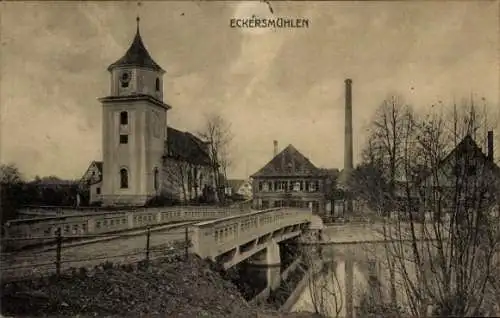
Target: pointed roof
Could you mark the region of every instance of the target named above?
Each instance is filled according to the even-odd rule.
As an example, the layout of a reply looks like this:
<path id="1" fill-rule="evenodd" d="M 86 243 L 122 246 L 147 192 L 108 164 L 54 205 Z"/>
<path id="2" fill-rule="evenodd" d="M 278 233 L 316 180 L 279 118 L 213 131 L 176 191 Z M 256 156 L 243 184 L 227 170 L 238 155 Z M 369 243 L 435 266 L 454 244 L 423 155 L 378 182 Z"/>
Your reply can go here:
<path id="1" fill-rule="evenodd" d="M 254 177 L 259 177 L 288 176 L 292 177 L 297 176 L 312 176 L 323 175 L 322 171 L 312 164 L 311 161 L 298 151 L 294 146 L 290 144 L 261 169 L 251 176 Z"/>
<path id="2" fill-rule="evenodd" d="M 165 72 L 152 58 L 146 48 L 142 40 L 139 29 L 139 23 L 140 19 L 137 16 L 137 29 L 136 34 L 131 45 L 123 57 L 118 60 L 112 64 L 108 67 L 108 71 L 111 71 L 113 68 L 121 66 L 134 66 L 147 68 L 156 71 Z"/>
<path id="3" fill-rule="evenodd" d="M 487 156 L 481 149 L 474 140 L 471 135 L 467 134 L 449 154 L 443 159 L 442 159 L 438 165 L 438 167 L 442 167 L 451 161 L 452 163 L 454 159 L 467 156 L 466 158 L 477 158 L 484 162 L 488 168 L 500 178 L 500 168 L 493 161 L 489 160 Z M 417 183 L 423 182 L 426 178 L 430 176 L 432 172 L 427 170 L 423 172 Z"/>

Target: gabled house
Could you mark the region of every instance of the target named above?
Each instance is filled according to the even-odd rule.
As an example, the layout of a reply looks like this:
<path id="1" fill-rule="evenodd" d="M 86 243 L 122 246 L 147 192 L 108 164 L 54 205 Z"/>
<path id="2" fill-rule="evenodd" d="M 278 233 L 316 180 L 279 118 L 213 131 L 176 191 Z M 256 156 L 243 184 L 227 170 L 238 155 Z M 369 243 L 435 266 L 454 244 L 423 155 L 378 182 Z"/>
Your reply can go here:
<path id="1" fill-rule="evenodd" d="M 488 132 L 488 145 L 487 154 L 485 154 L 470 135 L 461 140 L 455 148 L 437 165 L 437 169 L 425 172 L 418 182 L 416 191 L 420 191 L 420 197 L 424 199 L 423 205 L 427 207 L 435 206 L 439 203 L 441 209 L 445 214 L 448 209 L 452 211 L 457 208 L 455 204 L 457 202 L 460 208 L 465 208 L 474 206 L 473 208 L 495 209 L 497 214 L 500 189 L 500 168 L 494 163 L 493 156 L 493 132 Z"/>
<path id="2" fill-rule="evenodd" d="M 279 153 L 277 151 L 275 142 L 275 155 L 265 166 L 252 175 L 253 206 L 257 209 L 262 209 L 276 207 L 310 207 L 314 213 L 325 215 L 331 208 L 330 192 L 331 194 L 333 184 L 331 182 L 332 171 L 318 168 L 307 158 L 302 154 L 291 144 Z"/>
<path id="3" fill-rule="evenodd" d="M 102 161 L 92 161 L 89 167 L 85 173 L 80 180 L 79 185 L 79 189 L 84 192 L 88 191 L 88 199 L 90 204 L 96 203 L 101 201 L 101 192 L 103 169 L 103 165 Z"/>

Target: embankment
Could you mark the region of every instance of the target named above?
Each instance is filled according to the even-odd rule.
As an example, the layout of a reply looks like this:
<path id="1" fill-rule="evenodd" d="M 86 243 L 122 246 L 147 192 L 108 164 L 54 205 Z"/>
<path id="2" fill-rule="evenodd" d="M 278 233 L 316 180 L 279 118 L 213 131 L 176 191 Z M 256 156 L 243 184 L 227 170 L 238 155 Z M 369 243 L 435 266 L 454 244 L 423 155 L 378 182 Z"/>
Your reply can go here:
<path id="1" fill-rule="evenodd" d="M 210 268 L 208 263 L 192 255 L 188 260 L 179 259 L 154 261 L 149 264 L 124 265 L 117 267 L 109 263 L 90 269 L 75 269 L 58 277 L 54 276 L 1 284 L 1 314 L 5 316 L 25 317 L 30 316 L 53 316 L 66 317 L 70 316 L 117 317 L 264 317 L 313 317 L 306 313 L 279 313 L 278 311 L 249 305 L 243 298 L 236 287 Z"/>

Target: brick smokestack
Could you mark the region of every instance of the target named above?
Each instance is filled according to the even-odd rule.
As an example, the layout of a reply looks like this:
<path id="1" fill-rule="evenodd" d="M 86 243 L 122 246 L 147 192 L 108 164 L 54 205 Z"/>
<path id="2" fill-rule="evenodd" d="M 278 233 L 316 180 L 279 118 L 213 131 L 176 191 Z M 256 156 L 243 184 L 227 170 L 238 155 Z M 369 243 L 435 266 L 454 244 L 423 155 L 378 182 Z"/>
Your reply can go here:
<path id="1" fill-rule="evenodd" d="M 273 142 L 274 149 L 273 150 L 273 157 L 276 157 L 278 153 L 278 142 L 279 141 L 275 140 Z"/>
<path id="2" fill-rule="evenodd" d="M 345 82 L 345 135 L 344 148 L 345 146 L 344 153 L 344 168 L 345 172 L 350 172 L 353 168 L 353 140 L 352 117 L 352 79 L 346 79 Z"/>
<path id="3" fill-rule="evenodd" d="M 494 159 L 494 152 L 493 135 L 493 131 L 488 131 L 487 134 L 487 156 L 490 161 L 493 161 Z"/>

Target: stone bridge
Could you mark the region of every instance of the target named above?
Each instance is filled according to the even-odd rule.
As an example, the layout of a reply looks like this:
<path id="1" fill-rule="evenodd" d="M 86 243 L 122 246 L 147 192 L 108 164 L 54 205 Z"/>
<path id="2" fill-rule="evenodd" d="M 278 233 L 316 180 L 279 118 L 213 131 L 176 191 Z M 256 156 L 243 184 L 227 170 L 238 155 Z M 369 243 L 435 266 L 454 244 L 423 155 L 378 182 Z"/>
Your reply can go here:
<path id="1" fill-rule="evenodd" d="M 219 263 L 226 269 L 252 257 L 252 263 L 270 266 L 280 264 L 279 242 L 299 236 L 311 223 L 312 213 L 310 209 L 294 208 L 274 208 L 260 211 L 197 223 L 192 226 L 193 232 L 192 236 L 193 252 L 203 258 L 207 258 Z"/>
<path id="2" fill-rule="evenodd" d="M 281 260 L 279 243 L 300 236 L 304 230 L 308 228 L 313 218 L 312 211 L 308 209 L 296 208 L 275 208 L 198 223 L 191 226 L 192 230 L 191 240 L 193 245 L 192 252 L 205 259 L 209 259 L 220 265 L 226 270 L 244 261 L 253 269 L 253 274 L 246 274 L 255 278 L 253 283 L 257 283 L 258 277 L 262 277 L 265 282 L 261 291 L 257 298 L 267 297 L 270 291 L 279 288 L 282 277 L 289 269 L 297 265 L 296 261 L 281 273 Z"/>

